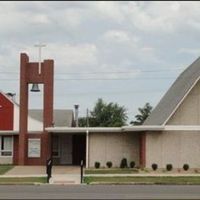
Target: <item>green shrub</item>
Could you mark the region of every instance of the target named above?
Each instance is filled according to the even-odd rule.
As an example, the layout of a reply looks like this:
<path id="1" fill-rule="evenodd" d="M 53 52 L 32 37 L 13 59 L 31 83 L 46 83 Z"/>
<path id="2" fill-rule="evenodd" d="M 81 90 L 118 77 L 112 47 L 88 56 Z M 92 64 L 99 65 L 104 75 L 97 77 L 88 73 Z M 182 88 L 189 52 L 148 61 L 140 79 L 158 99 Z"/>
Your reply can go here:
<path id="1" fill-rule="evenodd" d="M 111 168 L 112 166 L 112 162 L 110 161 L 109 160 L 106 164 L 108 168 Z"/>
<path id="2" fill-rule="evenodd" d="M 136 162 L 132 161 L 130 163 L 130 168 L 134 168 L 135 167 L 135 163 Z"/>
<path id="3" fill-rule="evenodd" d="M 153 163 L 152 166 L 152 168 L 154 171 L 157 170 L 158 166 L 157 164 Z"/>
<path id="4" fill-rule="evenodd" d="M 169 171 L 171 171 L 173 168 L 172 164 L 167 164 L 166 166 L 166 170 Z"/>
<path id="5" fill-rule="evenodd" d="M 100 162 L 95 162 L 95 167 L 96 169 L 100 168 Z"/>
<path id="6" fill-rule="evenodd" d="M 189 168 L 189 165 L 188 164 L 184 164 L 183 167 L 183 168 L 186 172 Z"/>
<path id="7" fill-rule="evenodd" d="M 120 167 L 121 168 L 127 168 L 128 167 L 127 160 L 128 159 L 124 158 L 121 160 Z"/>

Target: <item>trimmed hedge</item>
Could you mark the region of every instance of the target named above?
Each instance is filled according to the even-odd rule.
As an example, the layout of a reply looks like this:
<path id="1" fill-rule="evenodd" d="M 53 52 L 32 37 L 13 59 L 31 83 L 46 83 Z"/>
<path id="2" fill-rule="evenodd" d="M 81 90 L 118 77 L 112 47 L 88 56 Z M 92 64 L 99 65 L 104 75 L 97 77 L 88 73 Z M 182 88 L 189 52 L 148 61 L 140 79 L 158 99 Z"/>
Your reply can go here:
<path id="1" fill-rule="evenodd" d="M 121 160 L 120 167 L 121 168 L 127 168 L 128 167 L 127 160 L 128 159 L 124 158 Z"/>
<path id="2" fill-rule="evenodd" d="M 95 166 L 96 169 L 100 168 L 100 162 L 95 162 L 94 166 Z"/>
<path id="3" fill-rule="evenodd" d="M 112 162 L 110 161 L 109 160 L 106 164 L 108 168 L 111 168 L 112 166 Z"/>
<path id="4" fill-rule="evenodd" d="M 184 164 L 183 167 L 183 168 L 186 172 L 189 168 L 189 164 Z"/>
<path id="5" fill-rule="evenodd" d="M 135 167 L 135 163 L 136 162 L 132 161 L 130 163 L 130 168 L 134 168 Z"/>
<path id="6" fill-rule="evenodd" d="M 157 170 L 158 166 L 157 164 L 153 163 L 152 166 L 152 168 L 154 171 Z"/>
<path id="7" fill-rule="evenodd" d="M 167 164 L 166 166 L 166 170 L 169 171 L 171 171 L 173 168 L 172 164 Z"/>

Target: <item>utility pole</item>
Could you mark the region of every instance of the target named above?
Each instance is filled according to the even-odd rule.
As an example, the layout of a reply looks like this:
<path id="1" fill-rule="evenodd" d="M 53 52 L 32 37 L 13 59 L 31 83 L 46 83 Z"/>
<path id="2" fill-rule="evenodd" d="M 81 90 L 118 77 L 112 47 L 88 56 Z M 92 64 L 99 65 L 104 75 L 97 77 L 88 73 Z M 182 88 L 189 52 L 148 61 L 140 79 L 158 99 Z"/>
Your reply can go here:
<path id="1" fill-rule="evenodd" d="M 86 114 L 86 126 L 89 127 L 89 109 L 87 107 Z"/>
<path id="2" fill-rule="evenodd" d="M 41 43 L 40 43 L 33 46 L 38 47 L 39 51 L 39 74 L 41 74 L 41 52 L 42 54 L 41 50 L 42 52 L 42 47 L 46 47 L 46 45 Z"/>

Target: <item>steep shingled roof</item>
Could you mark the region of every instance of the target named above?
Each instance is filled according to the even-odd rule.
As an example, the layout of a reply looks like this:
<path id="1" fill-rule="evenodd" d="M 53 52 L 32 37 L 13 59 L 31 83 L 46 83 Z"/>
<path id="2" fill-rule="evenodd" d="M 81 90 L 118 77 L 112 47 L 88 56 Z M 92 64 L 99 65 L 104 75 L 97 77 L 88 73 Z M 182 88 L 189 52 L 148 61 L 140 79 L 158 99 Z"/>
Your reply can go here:
<path id="1" fill-rule="evenodd" d="M 169 89 L 149 116 L 144 123 L 144 125 L 165 125 L 165 124 L 171 115 L 173 114 L 176 109 L 178 105 L 198 81 L 200 78 L 200 58 L 197 59 L 197 60 L 192 63 L 189 67 L 184 70 L 172 85 Z"/>
<path id="2" fill-rule="evenodd" d="M 54 122 L 54 126 L 61 127 L 59 126 L 63 126 L 72 127 L 73 123 L 73 110 L 67 110 L 55 109 L 53 114 Z M 29 116 L 30 116 L 35 119 L 39 121 L 43 121 L 43 115 L 42 110 L 38 109 L 30 109 L 29 112 Z"/>

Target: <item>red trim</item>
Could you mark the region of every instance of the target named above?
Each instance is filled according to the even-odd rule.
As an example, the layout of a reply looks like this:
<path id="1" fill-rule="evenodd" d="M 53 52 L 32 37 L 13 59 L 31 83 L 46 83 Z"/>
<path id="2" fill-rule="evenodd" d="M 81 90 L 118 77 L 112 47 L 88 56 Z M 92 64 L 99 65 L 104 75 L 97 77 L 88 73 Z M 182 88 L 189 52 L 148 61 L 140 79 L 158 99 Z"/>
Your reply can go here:
<path id="1" fill-rule="evenodd" d="M 18 162 L 18 154 L 19 150 L 18 146 L 19 138 L 18 136 L 13 136 L 13 163 L 15 166 Z"/>
<path id="2" fill-rule="evenodd" d="M 13 130 L 14 114 L 14 106 L 12 102 L 6 97 L 1 93 L 0 94 L 0 130 Z"/>

